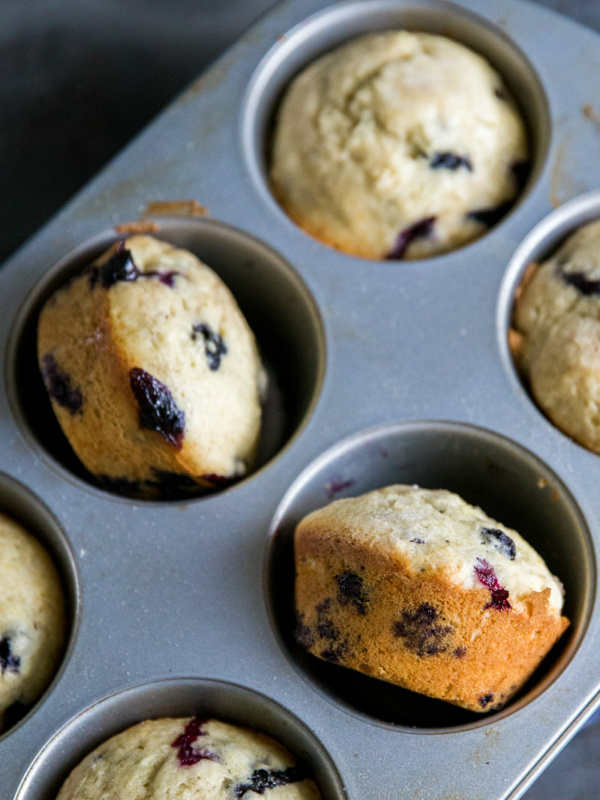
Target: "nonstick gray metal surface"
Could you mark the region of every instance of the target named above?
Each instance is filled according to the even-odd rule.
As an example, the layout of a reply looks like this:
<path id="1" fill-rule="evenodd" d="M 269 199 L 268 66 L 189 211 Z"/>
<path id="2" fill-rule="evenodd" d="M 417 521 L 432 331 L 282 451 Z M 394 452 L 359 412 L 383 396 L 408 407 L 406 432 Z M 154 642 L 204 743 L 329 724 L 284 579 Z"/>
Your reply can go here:
<path id="1" fill-rule="evenodd" d="M 169 713 L 213 713 L 276 734 L 314 771 L 326 800 L 388 798 L 499 800 L 518 797 L 596 708 L 600 686 L 596 561 L 600 537 L 599 457 L 578 446 L 551 425 L 533 403 L 515 374 L 506 342 L 513 291 L 527 262 L 546 253 L 573 227 L 600 214 L 600 193 L 582 196 L 599 185 L 600 40 L 597 35 L 541 8 L 512 0 L 473 0 L 458 6 L 436 0 L 372 0 L 331 4 L 326 0 L 294 0 L 272 11 L 168 109 L 1 270 L 0 284 L 3 390 L 0 394 L 0 507 L 29 524 L 49 547 L 61 569 L 70 607 L 71 640 L 57 678 L 28 716 L 0 739 L 0 797 L 12 800 L 50 800 L 76 761 L 98 742 L 137 719 Z M 140 217 L 149 202 L 192 198 L 209 208 L 210 218 L 157 218 L 157 235 L 194 250 L 224 276 L 255 329 L 272 376 L 260 470 L 229 490 L 186 502 L 135 502 L 101 491 L 74 461 L 50 414 L 34 362 L 35 314 L 49 292 L 117 237 L 112 226 Z M 273 201 L 264 176 L 270 119 L 281 89 L 295 72 L 318 54 L 355 34 L 390 27 L 430 30 L 453 36 L 485 54 L 504 75 L 528 119 L 534 154 L 531 179 L 515 209 L 484 238 L 451 254 L 419 262 L 370 262 L 332 251 L 299 231 Z M 454 489 L 530 539 L 564 583 L 571 630 L 516 700 L 499 713 L 473 715 L 308 658 L 293 644 L 290 592 L 294 581 L 289 542 L 294 523 L 305 511 L 337 498 L 398 480 Z"/>

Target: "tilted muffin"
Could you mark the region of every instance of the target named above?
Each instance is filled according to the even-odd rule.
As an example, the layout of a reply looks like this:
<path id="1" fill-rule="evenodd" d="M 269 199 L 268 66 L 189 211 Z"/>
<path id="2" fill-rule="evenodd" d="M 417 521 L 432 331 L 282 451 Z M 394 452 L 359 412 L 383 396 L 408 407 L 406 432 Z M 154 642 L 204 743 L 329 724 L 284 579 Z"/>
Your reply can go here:
<path id="1" fill-rule="evenodd" d="M 498 73 L 482 57 L 455 41 L 433 34 L 393 31 L 364 35 L 341 46 L 312 63 L 291 82 L 281 102 L 275 125 L 270 176 L 274 193 L 290 217 L 309 234 L 348 253 L 375 259 L 423 258 L 451 250 L 478 237 L 506 213 L 525 182 L 528 172 L 528 144 L 525 126 Z"/>
<path id="2" fill-rule="evenodd" d="M 529 384 L 535 400 L 552 421 L 567 434 L 586 447 L 600 454 L 600 221 L 595 221 L 582 227 L 568 238 L 554 254 L 537 268 L 532 266 L 519 290 L 514 312 L 513 352 L 518 368 Z"/>
<path id="3" fill-rule="evenodd" d="M 414 691 L 479 712 L 502 707 L 523 684 L 569 624 L 561 614 L 563 602 L 562 587 L 540 557 L 522 537 L 449 491 L 394 485 L 355 498 L 339 500 L 306 516 L 299 524 L 295 533 L 297 641 L 314 655 Z"/>
<path id="4" fill-rule="evenodd" d="M 289 752 L 271 738 L 252 730 L 209 719 L 185 718 L 181 719 L 166 718 L 142 722 L 116 735 L 95 749 L 73 770 L 58 795 L 57 800 L 160 800 L 170 797 L 179 800 L 231 800 L 264 796 L 266 800 L 318 800 L 321 796 L 314 782 L 302 774 Z"/>
<path id="5" fill-rule="evenodd" d="M 65 604 L 59 577 L 50 557 L 42 545 L 18 523 L 0 513 L 0 732 L 18 719 L 43 692 L 53 678 L 63 651 L 65 639 Z"/>
<path id="6" fill-rule="evenodd" d="M 43 307 L 38 326 L 38 356 L 41 373 L 61 427 L 78 457 L 106 488 L 125 494 L 144 497 L 165 496 L 222 485 L 245 474 L 255 462 L 261 423 L 260 393 L 266 382 L 255 339 L 233 296 L 219 277 L 193 254 L 147 236 L 134 236 L 114 246 L 89 268 L 56 292 Z"/>

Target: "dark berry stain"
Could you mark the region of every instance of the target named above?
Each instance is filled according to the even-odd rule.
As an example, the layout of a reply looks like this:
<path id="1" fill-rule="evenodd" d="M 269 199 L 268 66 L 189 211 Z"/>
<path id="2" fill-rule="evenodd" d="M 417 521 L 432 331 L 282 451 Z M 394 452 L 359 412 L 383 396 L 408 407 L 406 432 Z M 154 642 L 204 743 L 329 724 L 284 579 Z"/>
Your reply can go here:
<path id="1" fill-rule="evenodd" d="M 103 489 L 107 491 L 126 496 L 139 496 L 141 490 L 139 481 L 129 479 L 125 477 L 117 476 L 112 476 L 101 474 L 98 479 Z"/>
<path id="2" fill-rule="evenodd" d="M 348 648 L 345 642 L 333 647 L 328 647 L 321 651 L 321 658 L 331 663 L 339 663 L 348 653 Z"/>
<path id="3" fill-rule="evenodd" d="M 241 783 L 236 785 L 233 789 L 233 794 L 235 798 L 242 798 L 248 791 L 260 795 L 264 795 L 266 791 L 273 788 L 298 782 L 304 779 L 297 767 L 289 767 L 284 770 L 272 770 L 260 769 L 254 770 L 247 783 Z"/>
<path id="4" fill-rule="evenodd" d="M 505 533 L 499 529 L 491 528 L 482 528 L 481 534 L 485 542 L 493 545 L 495 549 L 500 552 L 511 560 L 516 559 L 516 546 L 513 540 Z"/>
<path id="5" fill-rule="evenodd" d="M 393 624 L 394 635 L 403 639 L 406 648 L 414 652 L 419 656 L 437 655 L 446 651 L 450 643 L 450 638 L 454 630 L 452 626 L 439 623 L 443 620 L 436 608 L 427 603 L 423 603 L 414 611 L 402 611 L 402 618 Z"/>
<path id="6" fill-rule="evenodd" d="M 352 571 L 345 571 L 340 575 L 335 575 L 339 590 L 337 600 L 342 605 L 352 604 L 360 615 L 365 615 L 367 612 L 367 605 L 369 598 L 364 588 L 363 579 L 356 573 Z"/>
<path id="7" fill-rule="evenodd" d="M 0 640 L 0 669 L 3 675 L 6 671 L 18 674 L 21 661 L 20 657 L 13 655 L 11 648 L 11 638 L 7 636 L 3 636 Z"/>
<path id="8" fill-rule="evenodd" d="M 136 281 L 141 274 L 134 262 L 131 252 L 124 247 L 124 242 L 120 242 L 115 252 L 110 259 L 100 266 L 92 266 L 90 274 L 90 288 L 93 290 L 98 283 L 104 290 L 109 288 L 118 282 L 129 281 Z"/>
<path id="9" fill-rule="evenodd" d="M 579 293 L 585 296 L 600 295 L 600 280 L 592 280 L 588 279 L 585 273 L 581 271 L 566 273 L 560 265 L 556 272 L 567 285 L 574 287 Z"/>
<path id="10" fill-rule="evenodd" d="M 412 543 L 420 544 L 424 544 L 425 542 L 425 540 L 420 538 L 416 538 L 409 540 Z"/>
<path id="11" fill-rule="evenodd" d="M 468 650 L 464 647 L 461 646 L 454 649 L 453 653 L 454 657 L 460 659 L 466 656 L 467 651 Z"/>
<path id="12" fill-rule="evenodd" d="M 511 604 L 508 599 L 510 593 L 501 586 L 499 582 L 492 566 L 484 558 L 478 558 L 474 568 L 476 574 L 478 579 L 491 593 L 491 601 L 483 608 L 493 608 L 500 611 L 506 610 L 507 611 L 512 608 Z"/>
<path id="13" fill-rule="evenodd" d="M 70 376 L 66 373 L 61 371 L 53 355 L 47 354 L 43 356 L 41 374 L 48 393 L 60 406 L 68 410 L 71 415 L 75 415 L 81 411 L 83 403 L 82 393 L 80 389 L 71 385 Z"/>
<path id="14" fill-rule="evenodd" d="M 316 627 L 317 633 L 320 638 L 329 640 L 331 644 L 338 640 L 339 636 L 339 633 L 333 622 L 328 615 L 331 605 L 331 598 L 327 598 L 321 603 L 316 605 L 315 609 L 317 613 L 317 623 Z"/>
<path id="15" fill-rule="evenodd" d="M 331 598 L 326 598 L 320 603 L 315 606 L 315 610 L 316 610 L 318 615 L 324 614 L 331 609 Z"/>
<path id="16" fill-rule="evenodd" d="M 162 434 L 166 441 L 181 450 L 185 428 L 185 415 L 177 406 L 167 386 L 141 368 L 134 367 L 129 371 L 130 385 L 139 408 L 139 422 L 141 427 L 156 431 Z"/>
<path id="17" fill-rule="evenodd" d="M 202 480 L 203 480 L 210 484 L 216 488 L 225 488 L 231 485 L 237 481 L 237 477 L 233 476 L 224 476 L 214 473 L 207 473 L 200 476 Z"/>
<path id="18" fill-rule="evenodd" d="M 188 475 L 165 470 L 161 470 L 154 467 L 152 469 L 155 479 L 146 479 L 145 484 L 148 487 L 156 491 L 165 499 L 174 499 L 188 496 L 199 493 L 200 488 L 196 481 Z"/>
<path id="19" fill-rule="evenodd" d="M 337 494 L 345 489 L 350 487 L 354 485 L 355 481 L 354 479 L 349 479 L 344 481 L 340 480 L 333 480 L 327 483 L 325 486 L 329 499 L 333 499 Z"/>
<path id="20" fill-rule="evenodd" d="M 485 708 L 493 701 L 494 697 L 493 693 L 489 693 L 480 697 L 478 700 L 479 703 L 482 708 Z"/>
<path id="21" fill-rule="evenodd" d="M 194 748 L 194 744 L 200 736 L 208 735 L 201 726 L 207 721 L 194 718 L 186 725 L 183 732 L 171 743 L 171 747 L 178 749 L 177 756 L 181 766 L 191 766 L 196 764 L 203 760 L 219 761 L 218 755 L 207 748 Z"/>
<path id="22" fill-rule="evenodd" d="M 315 640 L 310 627 L 304 624 L 304 615 L 299 614 L 297 618 L 297 622 L 294 634 L 295 641 L 303 648 L 307 650 L 313 646 Z"/>
<path id="23" fill-rule="evenodd" d="M 489 228 L 493 227 L 495 225 L 506 215 L 513 205 L 513 201 L 506 201 L 495 207 L 486 209 L 481 209 L 469 212 L 467 217 Z"/>
<path id="24" fill-rule="evenodd" d="M 417 239 L 430 237 L 433 232 L 436 217 L 432 216 L 416 222 L 404 229 L 398 234 L 394 248 L 390 251 L 386 257 L 389 260 L 399 260 L 403 258 L 413 241 Z"/>
<path id="25" fill-rule="evenodd" d="M 204 348 L 210 369 L 214 371 L 218 370 L 220 366 L 222 356 L 227 354 L 227 347 L 223 339 L 219 333 L 211 329 L 206 323 L 201 323 L 193 326 L 191 337 L 195 342 L 198 338 L 202 338 L 204 344 Z"/>
<path id="26" fill-rule="evenodd" d="M 520 191 L 524 189 L 529 179 L 531 172 L 531 164 L 527 161 L 516 161 L 511 166 L 511 172 L 517 186 Z"/>
<path id="27" fill-rule="evenodd" d="M 429 163 L 430 168 L 435 169 L 446 169 L 451 171 L 455 171 L 462 167 L 471 172 L 473 171 L 472 162 L 468 156 L 463 156 L 447 151 L 445 152 L 436 152 L 432 157 Z"/>
<path id="28" fill-rule="evenodd" d="M 325 620 L 317 624 L 317 632 L 320 638 L 327 639 L 335 642 L 338 638 L 339 634 L 337 629 L 334 624 L 331 620 Z"/>

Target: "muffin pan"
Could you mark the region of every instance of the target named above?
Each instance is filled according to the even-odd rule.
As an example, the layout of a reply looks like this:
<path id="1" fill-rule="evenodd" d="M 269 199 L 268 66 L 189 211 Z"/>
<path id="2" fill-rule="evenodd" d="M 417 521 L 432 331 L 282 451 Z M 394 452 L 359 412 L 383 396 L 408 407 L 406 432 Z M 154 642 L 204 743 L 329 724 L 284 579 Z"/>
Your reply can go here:
<path id="1" fill-rule="evenodd" d="M 597 65 L 600 60 L 599 36 L 541 8 L 512 0 L 474 0 L 457 5 L 435 0 L 371 0 L 330 4 L 329 0 L 293 0 L 270 12 L 0 270 L 0 339 L 4 389 L 0 394 L 0 508 L 32 525 L 56 558 L 69 599 L 71 636 L 59 673 L 39 703 L 0 739 L 0 788 L 7 800 L 52 800 L 68 771 L 100 740 L 142 718 L 166 714 L 216 714 L 277 736 L 312 770 L 326 800 L 402 797 L 424 800 L 517 798 L 600 704 L 597 653 L 600 635 L 596 590 L 596 556 L 600 540 L 599 457 L 572 442 L 539 413 L 515 373 L 506 342 L 514 290 L 529 259 L 548 251 L 575 226 L 600 214 L 600 193 L 581 196 L 600 185 Z M 75 461 L 52 418 L 35 365 L 35 318 L 48 294 L 118 237 L 113 226 L 143 216 L 148 202 L 192 199 L 209 208 L 210 217 L 154 218 L 156 235 L 193 250 L 225 278 L 254 328 L 272 374 L 260 469 L 229 489 L 184 502 L 136 502 L 102 491 Z M 265 165 L 273 110 L 285 82 L 310 59 L 353 35 L 393 26 L 448 34 L 483 53 L 503 75 L 526 115 L 534 153 L 531 177 L 514 209 L 483 238 L 450 254 L 415 262 L 373 262 L 332 251 L 295 227 L 269 194 Z M 300 515 L 330 500 L 398 481 L 454 490 L 525 535 L 564 582 L 571 627 L 520 695 L 501 712 L 476 716 L 311 659 L 293 641 L 291 534 Z"/>

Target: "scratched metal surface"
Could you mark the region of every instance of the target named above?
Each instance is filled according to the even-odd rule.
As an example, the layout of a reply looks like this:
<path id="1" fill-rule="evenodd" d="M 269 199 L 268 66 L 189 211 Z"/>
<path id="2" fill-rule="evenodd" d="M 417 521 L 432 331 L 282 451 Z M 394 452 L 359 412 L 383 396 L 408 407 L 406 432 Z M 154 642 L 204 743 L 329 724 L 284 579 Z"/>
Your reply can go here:
<path id="1" fill-rule="evenodd" d="M 155 709 L 201 702 L 231 708 L 202 685 L 170 687 L 175 676 L 228 682 L 266 695 L 305 723 L 328 753 L 351 798 L 516 798 L 594 710 L 600 684 L 595 663 L 599 633 L 593 557 L 600 538 L 597 459 L 554 430 L 535 409 L 513 375 L 502 340 L 509 296 L 520 267 L 516 261 L 503 279 L 513 252 L 552 208 L 597 187 L 600 175 L 596 108 L 600 108 L 600 88 L 593 83 L 600 61 L 598 35 L 536 6 L 510 1 L 474 0 L 455 7 L 423 0 L 411 8 L 447 12 L 460 33 L 467 9 L 489 21 L 501 40 L 503 31 L 527 55 L 549 100 L 550 147 L 523 202 L 502 224 L 469 248 L 426 262 L 380 265 L 343 256 L 307 238 L 280 213 L 261 182 L 251 114 L 261 107 L 261 87 L 283 57 L 305 59 L 310 48 L 320 49 L 333 27 L 341 37 L 357 14 L 352 4 L 340 3 L 312 29 L 302 21 L 328 7 L 323 0 L 284 3 L 264 18 L 7 263 L 0 274 L 0 294 L 7 308 L 0 321 L 0 338 L 14 344 L 16 311 L 52 264 L 69 251 L 117 223 L 136 218 L 150 200 L 195 198 L 210 209 L 211 217 L 259 237 L 293 266 L 309 288 L 323 321 L 327 353 L 324 382 L 308 421 L 288 448 L 251 479 L 222 494 L 180 505 L 129 503 L 92 489 L 44 451 L 18 415 L 14 349 L 2 348 L 4 384 L 0 398 L 0 439 L 3 471 L 26 487 L 26 491 L 0 479 L 2 504 L 23 514 L 40 499 L 37 525 L 50 527 L 44 505 L 66 535 L 46 533 L 63 558 L 72 597 L 76 629 L 61 673 L 42 703 L 0 741 L 0 784 L 4 796 L 24 800 L 46 797 L 73 757 L 78 742 L 108 726 L 122 725 L 143 708 Z M 384 424 L 384 445 L 390 449 L 414 420 L 444 420 L 488 428 L 534 453 L 555 477 L 562 504 L 580 511 L 588 526 L 571 532 L 589 562 L 580 564 L 576 630 L 566 656 L 545 682 L 507 710 L 482 722 L 412 730 L 409 721 L 395 727 L 356 710 L 320 687 L 280 644 L 270 624 L 272 594 L 263 595 L 263 556 L 270 522 L 282 497 L 304 468 L 345 437 Z M 300 724 L 264 704 L 315 762 L 326 758 Z M 296 496 L 335 472 L 345 455 L 337 449 L 323 474 L 314 466 L 300 483 Z M 246 724 L 261 705 L 234 688 L 222 691 L 238 701 Z M 360 5 L 363 18 L 406 6 L 370 0 Z M 600 208 L 595 198 L 558 222 L 573 224 Z M 344 796 L 328 766 L 322 768 L 327 800 Z M 554 223 L 545 222 L 538 237 L 545 247 L 553 240 Z M 267 53 L 268 59 L 248 96 L 249 80 Z M 511 466 L 532 465 L 517 447 Z M 347 463 L 351 466 L 365 466 L 356 450 Z M 123 702 L 102 700 L 124 689 Z M 153 681 L 149 690 L 131 688 Z"/>

